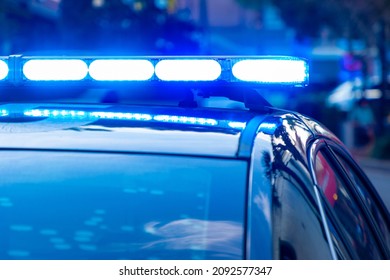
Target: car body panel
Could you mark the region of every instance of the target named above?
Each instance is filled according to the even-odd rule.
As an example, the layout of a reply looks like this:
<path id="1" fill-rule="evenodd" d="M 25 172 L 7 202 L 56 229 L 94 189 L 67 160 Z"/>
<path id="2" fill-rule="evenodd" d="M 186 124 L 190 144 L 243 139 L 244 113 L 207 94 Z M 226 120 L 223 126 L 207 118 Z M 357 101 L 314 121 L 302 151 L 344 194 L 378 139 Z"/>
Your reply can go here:
<path id="1" fill-rule="evenodd" d="M 0 118 L 0 130 L 1 136 L 0 148 L 14 149 L 18 148 L 31 149 L 54 149 L 127 152 L 148 153 L 183 154 L 210 156 L 231 157 L 236 157 L 242 127 L 252 118 L 253 114 L 244 114 L 239 117 L 237 112 L 227 114 L 223 112 L 205 113 L 201 110 L 165 109 L 160 108 L 150 109 L 121 106 L 101 106 L 81 105 L 75 106 L 34 104 L 20 104 L 12 106 L 4 104 L 0 109 L 8 113 Z M 199 119 L 208 114 L 208 119 L 218 123 L 214 125 L 202 124 L 180 123 L 176 120 L 171 122 L 164 121 L 125 119 L 126 114 L 143 114 L 149 117 L 164 116 L 182 117 Z M 39 109 L 41 113 L 49 110 L 49 116 L 24 116 L 25 112 Z M 82 111 L 82 116 L 76 115 Z M 53 117 L 54 111 L 57 115 Z"/>
<path id="2" fill-rule="evenodd" d="M 9 222 L 3 230 L 9 237 L 2 240 L 4 249 L 2 258 L 27 259 L 31 258 L 68 259 L 113 259 L 118 258 L 139 259 L 336 259 L 331 232 L 316 185 L 313 172 L 313 145 L 318 141 L 328 141 L 349 154 L 337 137 L 318 122 L 296 113 L 268 107 L 262 111 L 198 108 L 154 107 L 100 104 L 95 106 L 83 104 L 2 104 L 0 108 L 0 170 L 11 176 L 1 180 L 0 210 Z M 32 245 L 35 237 L 52 247 L 38 255 L 38 247 L 18 248 L 25 233 Z M 26 201 L 30 211 L 23 221 L 22 200 Z M 71 221 L 77 210 L 86 208 L 81 218 Z M 63 226 L 69 221 L 79 223 L 70 229 Z M 102 225 L 102 212 L 111 214 Z M 115 178 L 122 178 L 114 186 L 107 187 Z M 121 220 L 121 211 L 126 211 L 127 221 Z M 126 187 L 134 179 L 138 187 Z M 40 210 L 44 220 L 34 220 L 38 215 Z M 76 208 L 67 213 L 68 203 Z M 45 218 L 55 220 L 43 226 Z M 61 236 L 45 236 L 53 231 Z M 133 195 L 134 200 L 125 200 L 128 194 Z M 56 212 L 62 217 L 64 222 L 56 219 Z M 22 196 L 30 192 L 28 200 Z M 77 188 L 78 180 L 84 183 Z M 22 219 L 14 222 L 11 217 Z M 16 178 L 19 171 L 25 172 Z M 147 172 L 148 168 L 153 168 L 153 172 Z M 57 210 L 43 213 L 47 209 Z M 141 163 L 147 158 L 148 164 Z M 37 180 L 33 185 L 29 180 Z M 42 206 L 36 210 L 35 204 Z"/>
<path id="3" fill-rule="evenodd" d="M 256 138 L 251 159 L 251 182 L 249 192 L 248 229 L 247 258 L 252 259 L 268 259 L 272 258 L 281 259 L 297 258 L 302 259 L 332 259 L 330 248 L 322 227 L 323 221 L 319 211 L 314 192 L 314 185 L 309 173 L 307 159 L 305 155 L 307 147 L 313 137 L 313 133 L 299 117 L 294 114 L 285 112 L 266 117 Z M 267 225 L 262 227 L 257 226 L 260 224 Z M 288 184 L 292 179 L 295 183 Z M 318 237 L 322 235 L 322 241 Z"/>

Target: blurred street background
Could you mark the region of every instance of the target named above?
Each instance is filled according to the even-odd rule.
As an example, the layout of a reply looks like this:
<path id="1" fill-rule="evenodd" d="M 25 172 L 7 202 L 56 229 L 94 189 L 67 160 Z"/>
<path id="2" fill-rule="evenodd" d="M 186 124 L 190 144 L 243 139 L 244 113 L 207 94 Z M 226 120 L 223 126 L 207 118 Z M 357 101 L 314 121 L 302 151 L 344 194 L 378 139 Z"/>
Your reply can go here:
<path id="1" fill-rule="evenodd" d="M 178 54 L 193 55 L 291 55 L 307 58 L 310 64 L 310 86 L 286 98 L 286 92 L 274 93 L 270 98 L 273 105 L 298 111 L 320 121 L 336 134 L 357 156 L 373 181 L 385 191 L 390 178 L 390 129 L 390 89 L 389 85 L 390 37 L 390 0 L 197 0 L 0 0 L 0 55 L 21 54 L 44 55 L 100 54 L 113 55 L 174 55 Z M 366 99 L 373 115 L 371 123 L 372 132 L 365 149 L 357 149 L 354 140 L 354 121 L 351 117 L 357 100 Z M 385 198 L 390 202 L 390 194 Z"/>

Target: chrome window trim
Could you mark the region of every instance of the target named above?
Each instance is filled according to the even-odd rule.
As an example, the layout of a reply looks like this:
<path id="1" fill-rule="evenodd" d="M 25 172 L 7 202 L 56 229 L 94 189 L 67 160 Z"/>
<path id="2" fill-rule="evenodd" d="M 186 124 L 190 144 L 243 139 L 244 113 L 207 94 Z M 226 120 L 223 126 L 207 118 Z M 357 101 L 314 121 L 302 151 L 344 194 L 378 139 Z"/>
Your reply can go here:
<path id="1" fill-rule="evenodd" d="M 307 156 L 307 159 L 309 167 L 309 171 L 313 181 L 313 187 L 317 201 L 326 236 L 327 238 L 332 257 L 334 260 L 338 260 L 338 259 L 334 245 L 331 236 L 328 223 L 326 217 L 324 206 L 322 202 L 321 197 L 319 190 L 318 183 L 315 172 L 315 157 L 320 149 L 321 148 L 326 146 L 326 141 L 323 139 L 318 139 L 309 145 Z"/>

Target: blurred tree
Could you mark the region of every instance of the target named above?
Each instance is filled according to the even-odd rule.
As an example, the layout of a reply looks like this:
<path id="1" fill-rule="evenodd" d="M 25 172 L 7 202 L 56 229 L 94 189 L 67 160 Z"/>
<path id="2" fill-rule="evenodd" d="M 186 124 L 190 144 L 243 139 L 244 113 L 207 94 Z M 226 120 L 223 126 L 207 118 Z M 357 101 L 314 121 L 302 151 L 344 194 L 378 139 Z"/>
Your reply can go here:
<path id="1" fill-rule="evenodd" d="M 328 28 L 337 38 L 343 37 L 347 39 L 348 45 L 348 50 L 350 54 L 354 54 L 352 40 L 357 39 L 363 41 L 368 48 L 375 47 L 378 51 L 378 57 L 381 63 L 381 84 L 382 98 L 381 107 L 378 113 L 379 132 L 384 131 L 383 123 L 388 113 L 387 98 L 387 93 L 389 89 L 388 78 L 389 73 L 386 47 L 389 40 L 390 16 L 390 0 L 329 0 L 325 1 L 309 0 L 297 0 L 293 1 L 285 0 L 272 0 L 273 4 L 280 9 L 281 15 L 285 22 L 296 30 L 297 34 L 297 38 L 311 37 L 318 38 L 324 28 Z"/>
<path id="2" fill-rule="evenodd" d="M 322 1 L 314 0 L 235 0 L 245 7 L 259 10 L 263 9 L 265 5 L 273 5 L 279 9 L 281 17 L 287 25 L 295 29 L 296 33 L 297 39 L 306 38 L 304 37 L 318 38 L 325 27 L 330 29 L 336 36 L 348 38 L 356 38 L 361 39 L 371 45 L 376 42 L 376 34 L 375 29 L 378 24 L 384 24 L 388 25 L 390 22 L 390 0 L 324 0 Z"/>
<path id="3" fill-rule="evenodd" d="M 376 47 L 381 64 L 382 96 L 383 100 L 380 112 L 382 121 L 386 113 L 386 104 L 385 100 L 388 89 L 388 82 L 387 78 L 389 73 L 386 47 L 389 41 L 390 23 L 390 0 L 325 0 L 321 1 L 315 0 L 236 0 L 239 3 L 249 8 L 259 9 L 263 9 L 264 5 L 272 4 L 279 9 L 281 17 L 288 26 L 292 27 L 296 31 L 296 40 L 314 39 L 319 38 L 324 30 L 328 30 L 336 38 L 346 38 L 348 41 L 348 49 L 351 54 L 354 52 L 353 47 L 352 40 L 357 39 L 363 41 L 368 47 Z"/>

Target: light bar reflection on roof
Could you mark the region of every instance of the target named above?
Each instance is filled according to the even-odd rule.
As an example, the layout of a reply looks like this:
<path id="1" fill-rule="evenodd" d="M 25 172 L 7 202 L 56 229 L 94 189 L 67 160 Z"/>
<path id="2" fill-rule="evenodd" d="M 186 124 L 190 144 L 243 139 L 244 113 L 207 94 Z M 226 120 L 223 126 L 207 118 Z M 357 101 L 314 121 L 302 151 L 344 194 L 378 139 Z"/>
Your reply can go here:
<path id="1" fill-rule="evenodd" d="M 161 115 L 155 115 L 153 119 L 157 121 L 172 123 L 195 124 L 193 125 L 205 125 L 214 126 L 218 125 L 218 123 L 215 119 L 205 118 L 189 117 L 185 116 L 181 116 Z"/>
<path id="2" fill-rule="evenodd" d="M 34 110 L 29 110 L 24 112 L 24 115 L 30 117 L 64 117 L 79 118 L 83 118 L 87 117 L 87 116 L 86 112 L 77 110 L 53 110 L 43 109 L 45 110 L 37 109 L 32 109 Z"/>
<path id="3" fill-rule="evenodd" d="M 23 73 L 27 79 L 34 81 L 78 81 L 83 79 L 87 76 L 88 72 L 88 68 L 87 63 L 80 59 L 31 59 L 26 62 L 23 66 Z"/>
<path id="4" fill-rule="evenodd" d="M 1 80 L 5 79 L 8 75 L 9 70 L 8 65 L 5 61 L 1 60 L 0 61 L 0 80 Z"/>
<path id="5" fill-rule="evenodd" d="M 142 121 L 152 121 L 170 123 L 187 124 L 207 126 L 214 126 L 218 125 L 218 121 L 214 119 L 206 118 L 191 117 L 187 116 L 163 115 L 154 115 L 142 113 L 134 113 L 112 112 L 96 111 L 90 112 L 79 110 L 68 110 L 46 109 L 33 109 L 24 111 L 23 114 L 28 117 L 42 117 L 61 118 L 84 119 L 92 118 L 93 119 L 104 119 L 119 120 Z"/>
<path id="6" fill-rule="evenodd" d="M 281 124 L 274 122 L 264 122 L 260 124 L 259 130 L 266 134 L 273 135 L 275 131 L 279 126 Z"/>
<path id="7" fill-rule="evenodd" d="M 142 59 L 99 59 L 92 62 L 89 67 L 89 73 L 92 78 L 96 80 L 103 81 L 144 81 L 148 80 L 152 78 L 154 74 L 154 67 L 152 63 L 148 60 Z"/>
<path id="8" fill-rule="evenodd" d="M 144 121 L 148 121 L 152 120 L 152 116 L 150 114 L 130 113 L 107 112 L 92 112 L 91 111 L 90 116 L 95 117 L 102 119 L 110 119 L 127 120 Z"/>
<path id="9" fill-rule="evenodd" d="M 244 122 L 234 122 L 230 121 L 232 122 L 228 122 L 228 126 L 234 129 L 244 129 L 246 127 L 246 123 Z"/>
<path id="10" fill-rule="evenodd" d="M 128 120 L 147 121 L 152 120 L 152 116 L 148 114 L 132 113 L 108 112 L 89 112 L 78 110 L 66 110 L 36 109 L 31 110 L 24 111 L 24 115 L 30 117 L 42 117 L 65 118 L 74 118 L 72 119 L 80 118 L 92 118 L 107 119 Z"/>
<path id="11" fill-rule="evenodd" d="M 302 60 L 287 58 L 277 58 L 273 59 L 246 59 L 238 62 L 233 65 L 232 72 L 235 77 L 240 80 L 250 82 L 284 84 L 298 84 L 307 82 L 308 78 L 308 67 L 306 62 Z"/>
<path id="12" fill-rule="evenodd" d="M 159 61 L 155 67 L 156 76 L 160 79 L 164 81 L 213 81 L 218 79 L 222 72 L 221 65 L 216 60 L 210 59 L 166 59 Z"/>

